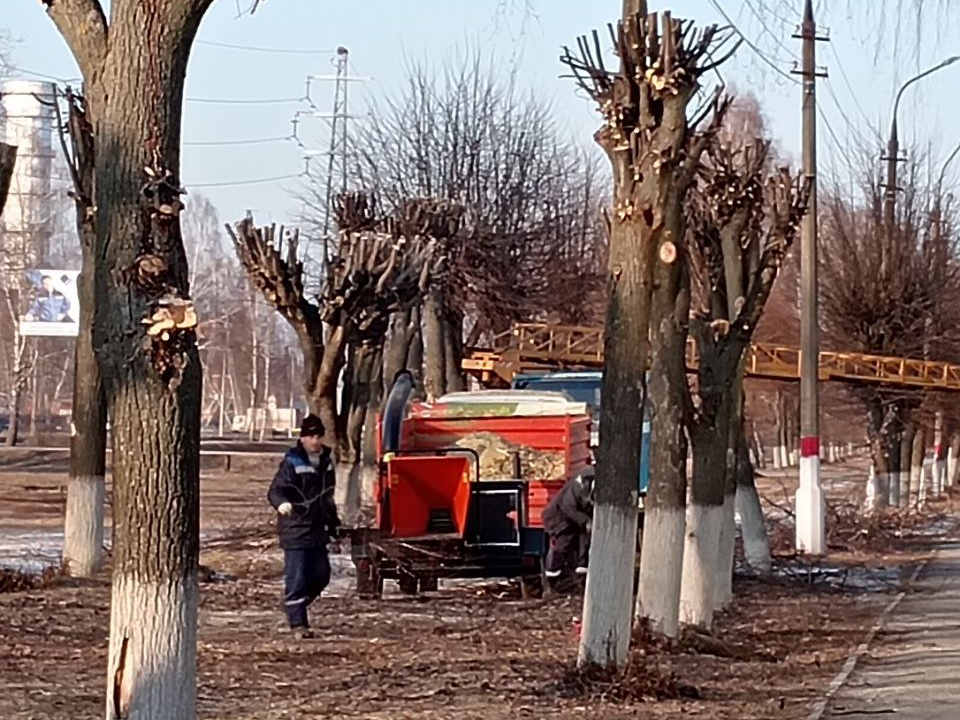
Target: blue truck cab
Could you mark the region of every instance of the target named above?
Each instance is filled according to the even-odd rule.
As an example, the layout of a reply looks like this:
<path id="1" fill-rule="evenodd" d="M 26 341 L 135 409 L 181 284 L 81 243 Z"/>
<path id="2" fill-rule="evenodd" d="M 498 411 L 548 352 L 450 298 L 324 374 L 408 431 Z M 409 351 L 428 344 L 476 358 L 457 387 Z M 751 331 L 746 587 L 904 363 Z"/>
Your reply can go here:
<path id="1" fill-rule="evenodd" d="M 602 373 L 598 371 L 530 373 L 517 374 L 510 385 L 514 389 L 563 392 L 573 401 L 586 403 L 592 415 L 591 445 L 595 447 L 599 444 L 599 429 L 602 415 L 601 404 L 601 393 Z M 649 403 L 644 404 L 639 487 L 641 497 L 646 494 L 649 483 L 650 449 L 650 440 L 651 428 Z"/>

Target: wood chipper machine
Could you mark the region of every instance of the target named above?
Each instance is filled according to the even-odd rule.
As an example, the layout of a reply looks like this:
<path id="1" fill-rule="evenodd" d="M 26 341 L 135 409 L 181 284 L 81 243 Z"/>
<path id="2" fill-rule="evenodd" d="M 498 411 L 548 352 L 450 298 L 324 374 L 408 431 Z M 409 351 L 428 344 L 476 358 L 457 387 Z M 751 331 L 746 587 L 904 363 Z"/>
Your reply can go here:
<path id="1" fill-rule="evenodd" d="M 434 590 L 440 578 L 519 578 L 526 593 L 537 593 L 548 542 L 540 520 L 542 511 L 564 484 L 590 463 L 590 416 L 584 404 L 571 401 L 561 394 L 524 391 L 502 391 L 449 394 L 432 403 L 409 403 L 413 380 L 408 373 L 400 373 L 391 388 L 380 423 L 380 456 L 377 495 L 377 525 L 353 551 L 358 571 L 358 589 L 362 595 L 381 596 L 385 579 L 396 580 L 404 593 Z"/>

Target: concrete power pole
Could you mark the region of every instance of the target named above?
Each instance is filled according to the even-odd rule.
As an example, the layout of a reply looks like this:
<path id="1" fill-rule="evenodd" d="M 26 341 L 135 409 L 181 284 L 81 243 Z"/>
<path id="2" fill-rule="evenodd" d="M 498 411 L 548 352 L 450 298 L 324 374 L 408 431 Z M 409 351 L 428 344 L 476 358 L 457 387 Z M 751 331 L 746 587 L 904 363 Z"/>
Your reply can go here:
<path id="1" fill-rule="evenodd" d="M 818 318 L 817 241 L 816 78 L 826 74 L 817 70 L 815 59 L 815 46 L 818 39 L 811 0 L 806 0 L 803 19 L 799 35 L 803 42 L 801 75 L 803 79 L 802 122 L 803 141 L 802 146 L 803 171 L 809 190 L 809 201 L 801 225 L 801 304 L 800 421 L 801 449 L 799 487 L 795 498 L 796 514 L 796 549 L 816 556 L 826 551 L 825 530 L 825 504 L 820 474 L 819 401 L 818 393 L 819 349 Z"/>

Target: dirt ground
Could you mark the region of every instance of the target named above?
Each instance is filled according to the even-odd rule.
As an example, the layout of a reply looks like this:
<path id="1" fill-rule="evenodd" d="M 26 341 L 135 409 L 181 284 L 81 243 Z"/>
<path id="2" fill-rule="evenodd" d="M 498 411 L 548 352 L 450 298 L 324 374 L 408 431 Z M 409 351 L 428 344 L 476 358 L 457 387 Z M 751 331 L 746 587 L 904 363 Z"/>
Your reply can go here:
<path id="1" fill-rule="evenodd" d="M 352 595 L 348 561 L 340 557 L 330 595 L 315 604 L 311 618 L 318 638 L 297 643 L 282 632 L 280 554 L 264 524 L 271 519 L 262 498 L 275 461 L 235 463 L 229 474 L 214 466 L 205 471 L 202 483 L 203 564 L 218 572 L 202 586 L 199 646 L 200 716 L 210 720 L 268 720 L 284 718 L 584 718 L 686 718 L 801 720 L 899 585 L 955 513 L 951 502 L 933 508 L 940 524 L 907 522 L 895 515 L 861 528 L 843 526 L 851 519 L 840 513 L 831 540 L 831 557 L 813 566 L 790 553 L 787 530 L 775 523 L 773 535 L 779 544 L 775 579 L 760 581 L 738 574 L 736 604 L 719 619 L 710 648 L 667 648 L 644 639 L 632 654 L 632 684 L 585 683 L 570 672 L 576 653 L 575 619 L 579 614 L 579 599 L 521 600 L 515 588 L 502 582 L 447 584 L 437 593 L 417 598 L 390 594 L 379 602 L 361 601 Z M 0 717 L 37 720 L 101 717 L 104 697 L 110 577 L 82 583 L 59 579 L 44 587 L 0 596 Z M 0 540 L 29 535 L 39 546 L 54 538 L 62 518 L 64 475 L 58 467 L 0 468 Z M 853 462 L 825 470 L 836 507 L 857 493 L 864 470 Z M 788 472 L 761 479 L 760 487 L 773 515 L 793 480 Z M 642 696 L 659 692 L 682 697 L 656 701 Z"/>

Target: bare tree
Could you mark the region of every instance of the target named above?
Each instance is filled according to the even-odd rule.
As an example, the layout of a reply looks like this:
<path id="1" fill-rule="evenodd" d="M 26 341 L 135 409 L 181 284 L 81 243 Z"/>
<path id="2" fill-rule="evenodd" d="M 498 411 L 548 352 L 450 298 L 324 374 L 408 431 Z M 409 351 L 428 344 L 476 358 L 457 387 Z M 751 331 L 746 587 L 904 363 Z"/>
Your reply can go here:
<path id="1" fill-rule="evenodd" d="M 475 53 L 438 73 L 423 65 L 410 66 L 406 86 L 371 109 L 371 118 L 351 140 L 356 159 L 354 171 L 364 185 L 375 189 L 388 208 L 395 208 L 411 197 L 429 197 L 452 202 L 466 209 L 474 220 L 470 240 L 446 250 L 447 268 L 420 308 L 423 328 L 424 380 L 428 396 L 464 387 L 460 363 L 464 338 L 471 345 L 490 335 L 508 330 L 512 322 L 547 316 L 550 311 L 581 322 L 585 296 L 594 300 L 600 289 L 598 266 L 602 259 L 603 236 L 599 220 L 601 176 L 594 156 L 583 151 L 559 133 L 551 106 L 532 93 L 522 93 L 496 63 Z M 310 204 L 313 217 L 323 217 L 322 192 L 314 192 Z"/>
<path id="2" fill-rule="evenodd" d="M 632 575 L 636 543 L 640 437 L 650 333 L 666 329 L 677 319 L 666 305 L 654 299 L 654 279 L 672 289 L 681 284 L 680 265 L 672 263 L 683 234 L 683 200 L 694 179 L 708 137 L 695 133 L 699 123 L 715 107 L 712 101 L 688 117 L 689 106 L 698 89 L 699 76 L 723 61 L 718 47 L 726 36 L 713 25 L 696 33 L 690 24 L 673 19 L 669 13 L 648 14 L 645 1 L 625 0 L 622 19 L 611 31 L 620 64 L 617 70 L 606 69 L 598 34 L 580 39 L 578 55 L 566 50 L 563 58 L 581 86 L 599 104 L 605 123 L 595 137 L 610 159 L 614 181 L 613 216 L 611 221 L 603 381 L 604 413 L 619 420 L 603 430 L 598 456 L 596 503 L 579 663 L 622 666 L 626 663 L 632 611 Z M 675 408 L 667 374 L 663 383 L 650 391 L 659 404 L 655 405 L 653 448 L 661 447 L 666 466 L 682 466 L 686 453 L 680 437 L 656 437 L 656 429 Z M 656 524 L 664 512 L 683 515 L 683 496 L 675 493 L 675 483 L 661 481 L 660 469 L 672 471 L 652 459 L 646 522 Z M 679 562 L 681 534 L 670 544 L 645 550 L 643 558 L 652 553 L 661 562 Z"/>
<path id="3" fill-rule="evenodd" d="M 893 225 L 885 221 L 883 211 L 884 192 L 877 173 L 869 169 L 862 171 L 863 180 L 857 196 L 837 188 L 825 203 L 821 268 L 822 320 L 825 340 L 835 346 L 878 355 L 949 360 L 960 356 L 959 310 L 954 300 L 960 290 L 960 263 L 957 256 L 957 211 L 938 180 L 927 179 L 925 163 L 915 158 L 908 163 Z M 909 500 L 901 479 L 905 462 L 909 470 L 910 452 L 903 453 L 903 434 L 909 425 L 914 431 L 920 418 L 914 415 L 925 399 L 921 392 L 863 386 L 852 390 L 866 412 L 873 460 L 879 484 L 874 493 L 878 506 L 884 506 L 891 497 L 905 505 Z"/>

